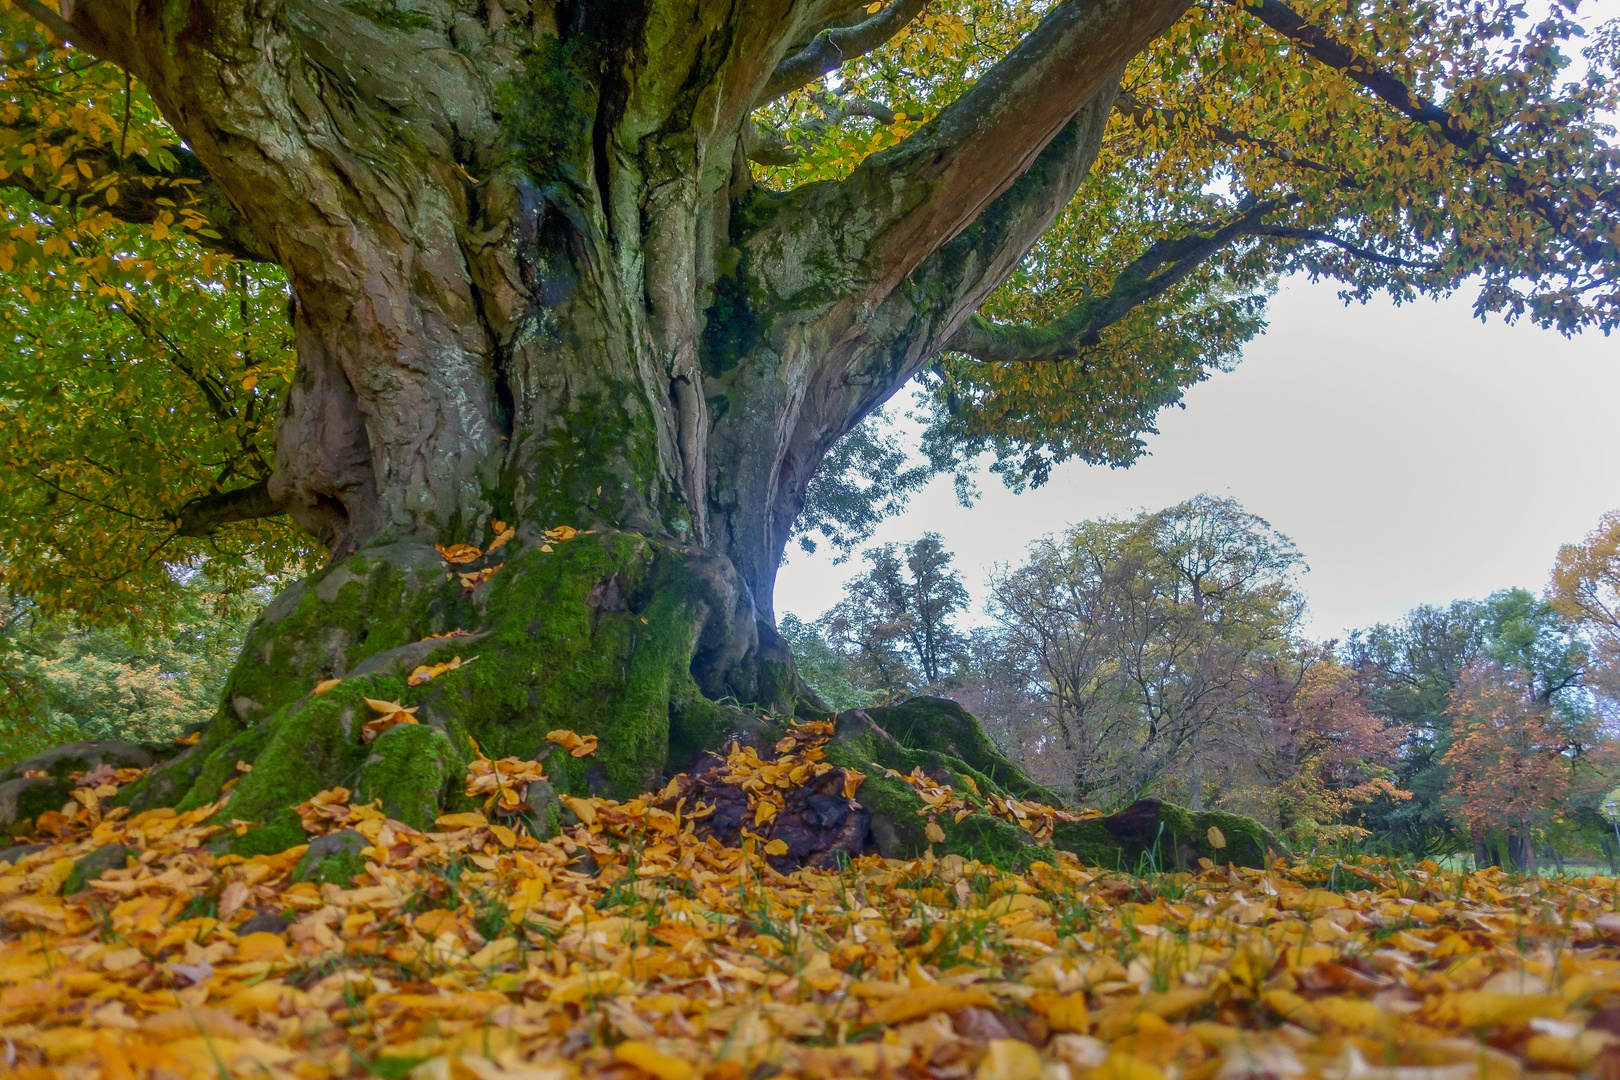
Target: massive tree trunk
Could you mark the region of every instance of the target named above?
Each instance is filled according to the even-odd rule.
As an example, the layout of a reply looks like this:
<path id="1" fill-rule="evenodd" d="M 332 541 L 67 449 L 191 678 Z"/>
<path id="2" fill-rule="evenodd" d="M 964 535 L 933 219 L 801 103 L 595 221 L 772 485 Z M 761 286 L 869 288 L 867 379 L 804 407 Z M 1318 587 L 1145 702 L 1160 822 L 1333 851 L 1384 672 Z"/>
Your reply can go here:
<path id="1" fill-rule="evenodd" d="M 1025 41 L 919 133 L 862 164 L 848 180 L 777 193 L 752 184 L 743 136 L 757 105 L 817 72 L 818 32 L 865 19 L 864 4 L 783 0 L 454 4 L 438 0 L 367 4 L 306 0 L 129 5 L 83 0 L 62 9 L 76 42 L 139 77 L 251 233 L 288 272 L 299 369 L 280 421 L 270 499 L 332 547 L 333 565 L 279 599 L 253 633 L 221 714 L 198 747 L 141 798 L 212 799 L 240 760 L 276 762 L 241 779 L 233 809 L 263 811 L 339 778 L 443 795 L 472 733 L 490 752 L 535 754 L 548 726 L 600 732 L 614 750 L 597 775 L 563 764 L 561 782 L 624 793 L 728 725 L 711 702 L 724 697 L 791 710 L 796 680 L 772 629 L 774 573 L 813 472 L 830 445 L 934 358 L 1074 193 L 1094 158 L 1124 63 L 1181 12 L 1186 0 L 1102 0 L 1057 4 Z M 364 753 L 350 746 L 366 695 L 420 702 L 424 730 L 394 729 Z M 498 521 L 516 525 L 516 538 L 471 564 L 446 566 L 432 545 L 490 546 Z M 402 678 L 418 662 L 478 655 L 476 663 L 414 688 Z M 565 523 L 596 535 L 549 545 L 542 530 Z M 457 574 L 496 566 L 494 575 L 465 587 Z M 310 691 L 329 677 L 345 681 L 326 695 Z M 478 640 L 422 638 L 461 629 Z"/>

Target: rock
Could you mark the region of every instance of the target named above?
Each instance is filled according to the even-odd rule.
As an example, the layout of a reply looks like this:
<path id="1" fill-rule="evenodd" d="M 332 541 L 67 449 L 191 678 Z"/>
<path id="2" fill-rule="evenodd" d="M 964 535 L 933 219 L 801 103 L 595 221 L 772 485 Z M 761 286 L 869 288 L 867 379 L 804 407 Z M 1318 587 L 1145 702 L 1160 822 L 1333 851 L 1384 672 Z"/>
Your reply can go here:
<path id="1" fill-rule="evenodd" d="M 364 871 L 366 865 L 358 853 L 371 842 L 357 831 L 346 829 L 318 837 L 311 841 L 306 852 L 295 869 L 292 878 L 294 882 L 311 881 L 336 884 L 345 888 L 351 886 L 353 876 Z"/>
<path id="2" fill-rule="evenodd" d="M 70 796 L 72 785 L 66 780 L 44 777 L 23 777 L 0 783 L 0 830 L 12 831 L 16 827 L 30 822 L 40 814 L 49 810 L 59 810 Z"/>
<path id="3" fill-rule="evenodd" d="M 62 895 L 69 896 L 82 892 L 89 884 L 110 870 L 124 868 L 129 858 L 137 853 L 129 847 L 114 844 L 95 849 L 77 860 L 62 887 Z"/>
<path id="4" fill-rule="evenodd" d="M 0 783 L 22 778 L 27 771 L 42 772 L 55 779 L 66 780 L 71 773 L 87 772 L 102 764 L 115 768 L 149 768 L 157 762 L 152 753 L 137 744 L 112 740 L 99 740 L 66 744 L 49 749 L 17 763 L 0 774 Z"/>
<path id="5" fill-rule="evenodd" d="M 0 864 L 15 865 L 28 855 L 45 849 L 50 846 L 46 844 L 25 844 L 11 847 L 0 851 Z"/>
<path id="6" fill-rule="evenodd" d="M 282 934 L 291 926 L 291 922 L 274 913 L 261 913 L 250 918 L 235 928 L 234 932 L 239 938 L 254 933 L 265 932 L 275 934 Z"/>

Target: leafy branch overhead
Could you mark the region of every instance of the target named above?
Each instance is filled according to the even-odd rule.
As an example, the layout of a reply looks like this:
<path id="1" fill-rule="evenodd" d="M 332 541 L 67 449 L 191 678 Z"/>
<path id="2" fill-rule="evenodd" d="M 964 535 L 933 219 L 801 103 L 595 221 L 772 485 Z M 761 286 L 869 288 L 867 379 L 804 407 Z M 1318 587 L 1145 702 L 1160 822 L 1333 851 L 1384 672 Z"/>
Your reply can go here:
<path id="1" fill-rule="evenodd" d="M 1478 283 L 1477 309 L 1570 331 L 1620 326 L 1620 223 L 1609 121 L 1619 103 L 1620 31 L 1587 20 L 1565 2 L 1532 19 L 1511 2 L 1347 5 L 1299 0 L 851 3 L 703 14 L 699 0 L 666 0 L 659 25 L 724 28 L 655 42 L 631 24 L 484 25 L 431 2 L 411 14 L 301 2 L 210 24 L 211 45 L 271 107 L 212 85 L 189 47 L 157 22 L 132 35 L 116 6 L 93 0 L 64 13 L 34 0 L 0 10 L 8 43 L 0 131 L 0 263 L 15 348 L 0 367 L 8 418 L 1 482 L 9 583 L 77 609 L 113 611 L 164 592 L 161 565 L 205 558 L 291 569 L 324 543 L 345 551 L 395 528 L 446 538 L 458 522 L 513 512 L 505 505 L 462 505 L 484 482 L 438 469 L 546 473 L 536 454 L 559 400 L 625 400 L 619 389 L 536 395 L 522 372 L 563 370 L 521 352 L 573 341 L 572 258 L 615 269 L 648 325 L 627 337 L 648 404 L 662 461 L 624 507 L 599 509 L 601 525 L 646 519 L 727 552 L 761 597 L 804 508 L 797 534 L 860 535 L 875 507 L 898 508 L 916 477 L 869 486 L 873 457 L 837 441 L 913 379 L 926 397 L 930 468 L 962 468 L 986 452 L 1009 484 L 1040 483 L 1061 460 L 1130 463 L 1158 414 L 1263 329 L 1265 297 L 1283 274 L 1339 281 L 1348 298 L 1437 296 Z M 573 519 L 581 492 L 622 488 L 583 476 L 547 514 Z M 872 505 L 829 517 L 820 508 L 870 487 Z M 259 64 L 272 39 L 304 59 L 289 69 Z M 748 416 L 782 427 L 765 453 Z M 366 278 L 357 268 L 409 265 L 414 271 Z M 425 371 L 468 380 L 452 392 Z M 309 378 L 294 380 L 293 338 Z M 571 416 L 568 430 L 607 430 Z"/>

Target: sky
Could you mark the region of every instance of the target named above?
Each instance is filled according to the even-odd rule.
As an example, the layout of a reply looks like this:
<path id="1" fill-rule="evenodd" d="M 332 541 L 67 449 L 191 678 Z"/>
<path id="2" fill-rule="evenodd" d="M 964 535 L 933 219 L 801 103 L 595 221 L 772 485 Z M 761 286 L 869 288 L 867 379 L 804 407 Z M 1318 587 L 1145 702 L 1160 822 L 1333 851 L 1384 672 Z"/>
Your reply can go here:
<path id="1" fill-rule="evenodd" d="M 1620 339 L 1591 332 L 1571 340 L 1531 326 L 1473 319 L 1469 295 L 1397 306 L 1383 300 L 1345 307 L 1332 284 L 1292 280 L 1272 300 L 1268 331 L 1249 345 L 1234 372 L 1217 374 L 1185 395 L 1185 408 L 1162 411 L 1143 458 L 1126 470 L 1071 464 L 1057 468 L 1047 486 L 1013 495 L 988 473 L 981 478 L 982 497 L 971 510 L 958 506 L 948 477 L 938 479 L 914 498 L 906 513 L 881 525 L 873 543 L 913 540 L 925 531 L 940 532 L 974 598 L 969 623 L 982 623 L 987 576 L 996 564 L 1017 563 L 1029 542 L 1083 519 L 1158 509 L 1204 491 L 1235 498 L 1295 541 L 1311 569 L 1301 579 L 1311 607 L 1306 632 L 1317 638 L 1341 637 L 1350 629 L 1398 619 L 1412 608 L 1519 586 L 1541 593 L 1560 544 L 1579 541 L 1608 509 L 1620 508 Z M 793 549 L 776 585 L 776 611 L 812 620 L 839 598 L 844 581 L 864 565 L 858 558 L 837 566 L 826 546 L 814 556 Z"/>

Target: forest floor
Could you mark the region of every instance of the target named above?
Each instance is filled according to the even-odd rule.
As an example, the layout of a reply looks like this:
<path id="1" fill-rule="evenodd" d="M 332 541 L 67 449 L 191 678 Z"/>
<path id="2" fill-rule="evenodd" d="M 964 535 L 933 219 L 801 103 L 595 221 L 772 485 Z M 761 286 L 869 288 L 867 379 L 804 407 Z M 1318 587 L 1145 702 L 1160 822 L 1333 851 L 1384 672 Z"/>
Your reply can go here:
<path id="1" fill-rule="evenodd" d="M 1296 1080 L 1508 1080 L 1581 1076 L 1620 1080 L 1620 902 L 1614 879 L 1526 880 L 1369 860 L 1280 861 L 1264 871 L 1221 866 L 1143 878 L 1083 866 L 1066 856 L 1013 874 L 955 856 L 898 862 L 865 855 L 835 869 L 779 873 L 753 845 L 726 847 L 650 801 L 572 800 L 578 823 L 544 841 L 500 821 L 500 778 L 488 813 L 451 814 L 423 833 L 333 790 L 297 808 L 312 836 L 352 828 L 369 842 L 346 881 L 293 881 L 305 849 L 248 857 L 210 853 L 246 824 L 205 824 L 217 810 L 102 811 L 129 774 L 82 777 L 71 812 L 42 815 L 39 847 L 0 867 L 0 1026 L 7 1076 L 104 1078 L 359 1077 L 424 1080 L 557 1080 L 577 1076 L 667 1080 L 870 1076 L 991 1080 Z M 117 850 L 95 878 L 84 856 Z M 476 769 L 469 786 L 488 790 L 489 769 Z"/>

